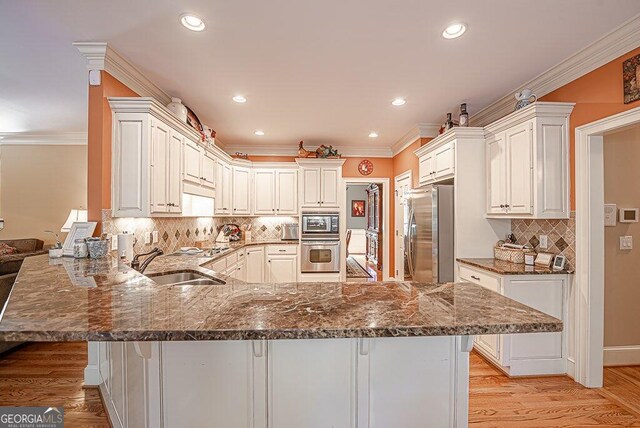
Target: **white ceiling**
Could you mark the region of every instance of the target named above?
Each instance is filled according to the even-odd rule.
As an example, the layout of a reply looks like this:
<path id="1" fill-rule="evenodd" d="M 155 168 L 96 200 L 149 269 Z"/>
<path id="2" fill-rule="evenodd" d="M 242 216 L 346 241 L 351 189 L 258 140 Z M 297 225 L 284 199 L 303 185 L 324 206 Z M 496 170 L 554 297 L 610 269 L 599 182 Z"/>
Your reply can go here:
<path id="1" fill-rule="evenodd" d="M 182 98 L 204 122 L 216 130 L 223 143 L 234 145 L 295 145 L 301 138 L 311 147 L 321 143 L 344 147 L 389 147 L 418 123 L 441 123 L 447 111 L 457 112 L 458 104 L 467 101 L 471 114 L 603 36 L 640 11 L 639 0 L 457 0 L 323 0 L 185 0 L 177 2 L 172 0 L 0 0 L 0 132 L 50 133 L 86 130 L 87 81 L 85 63 L 72 41 L 105 41 L 169 94 Z M 208 29 L 199 34 L 181 27 L 178 17 L 188 11 L 205 19 Z M 453 20 L 468 23 L 468 32 L 458 40 L 445 40 L 439 34 Z M 400 95 L 408 100 L 402 108 L 392 107 L 389 102 Z M 246 104 L 236 104 L 230 99 L 238 93 L 249 98 Z M 373 129 L 380 135 L 376 140 L 366 137 Z M 263 138 L 252 135 L 257 128 L 265 131 Z"/>

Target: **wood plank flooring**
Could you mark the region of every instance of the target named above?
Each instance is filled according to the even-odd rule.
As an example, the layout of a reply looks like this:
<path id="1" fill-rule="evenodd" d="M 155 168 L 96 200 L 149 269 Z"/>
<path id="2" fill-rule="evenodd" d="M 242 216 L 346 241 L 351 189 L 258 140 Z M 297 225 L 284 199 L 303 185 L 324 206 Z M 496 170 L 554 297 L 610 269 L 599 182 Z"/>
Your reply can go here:
<path id="1" fill-rule="evenodd" d="M 65 413 L 65 427 L 110 427 L 109 423 L 97 388 L 83 388 L 84 369 L 87 363 L 87 343 L 34 343 L 24 345 L 0 356 L 0 406 L 63 406 Z"/>
<path id="2" fill-rule="evenodd" d="M 584 388 L 567 377 L 549 377 L 509 379 L 474 352 L 471 356 L 470 397 L 470 427 L 640 427 L 640 367 L 605 368 L 605 388 L 599 389 Z M 25 345 L 13 351 L 0 356 L 0 406 L 15 405 L 63 406 L 65 410 L 65 424 L 70 427 L 109 427 L 108 421 L 97 388 L 83 388 L 83 371 L 87 362 L 87 343 L 35 343 Z"/>
<path id="3" fill-rule="evenodd" d="M 616 368 L 606 368 L 605 373 L 605 387 L 601 389 L 591 389 L 581 386 L 566 376 L 510 379 L 488 363 L 474 351 L 470 359 L 470 426 L 479 427 L 586 427 L 595 426 L 618 427 L 640 427 L 640 413 L 634 412 L 631 407 L 640 405 L 638 399 L 640 392 L 640 367 Z"/>

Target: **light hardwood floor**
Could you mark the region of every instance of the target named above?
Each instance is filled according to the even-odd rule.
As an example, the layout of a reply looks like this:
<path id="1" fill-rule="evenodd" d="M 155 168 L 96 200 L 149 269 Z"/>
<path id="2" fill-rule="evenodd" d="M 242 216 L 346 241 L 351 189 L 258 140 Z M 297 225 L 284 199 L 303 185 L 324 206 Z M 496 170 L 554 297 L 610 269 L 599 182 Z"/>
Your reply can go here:
<path id="1" fill-rule="evenodd" d="M 633 405 L 637 409 L 640 404 L 640 367 L 610 368 L 605 369 L 605 387 L 601 389 L 588 389 L 563 376 L 511 379 L 492 366 L 476 353 L 472 352 L 470 362 L 470 426 L 479 427 L 588 427 L 592 426 L 615 427 L 640 427 L 640 413 L 633 411 Z"/>
<path id="2" fill-rule="evenodd" d="M 552 377 L 509 379 L 474 352 L 471 356 L 470 399 L 470 425 L 476 427 L 577 427 L 602 426 L 640 427 L 640 367 L 606 368 L 605 373 L 605 388 L 597 390 L 584 388 L 567 377 Z M 83 387 L 83 370 L 87 362 L 87 343 L 35 343 L 22 346 L 14 351 L 0 356 L 0 405 L 64 406 L 66 427 L 105 427 L 109 426 L 97 389 Z"/>

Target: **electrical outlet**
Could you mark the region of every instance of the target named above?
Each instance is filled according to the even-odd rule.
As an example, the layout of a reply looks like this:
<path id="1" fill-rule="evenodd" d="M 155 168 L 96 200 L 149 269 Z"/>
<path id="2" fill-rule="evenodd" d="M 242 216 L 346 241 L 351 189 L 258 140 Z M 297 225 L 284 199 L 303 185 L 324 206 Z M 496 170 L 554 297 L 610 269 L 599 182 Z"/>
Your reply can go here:
<path id="1" fill-rule="evenodd" d="M 111 235 L 111 250 L 117 250 L 117 235 Z"/>
<path id="2" fill-rule="evenodd" d="M 547 249 L 548 247 L 548 236 L 546 235 L 540 235 L 539 240 L 539 245 L 541 249 Z"/>
<path id="3" fill-rule="evenodd" d="M 633 247 L 632 236 L 620 236 L 620 250 L 631 250 Z"/>
<path id="4" fill-rule="evenodd" d="M 153 231 L 152 234 L 153 238 L 153 242 L 154 244 L 159 242 L 159 235 L 158 231 Z"/>
<path id="5" fill-rule="evenodd" d="M 152 240 L 152 232 L 145 232 L 144 235 L 144 243 L 147 244 L 151 244 Z"/>

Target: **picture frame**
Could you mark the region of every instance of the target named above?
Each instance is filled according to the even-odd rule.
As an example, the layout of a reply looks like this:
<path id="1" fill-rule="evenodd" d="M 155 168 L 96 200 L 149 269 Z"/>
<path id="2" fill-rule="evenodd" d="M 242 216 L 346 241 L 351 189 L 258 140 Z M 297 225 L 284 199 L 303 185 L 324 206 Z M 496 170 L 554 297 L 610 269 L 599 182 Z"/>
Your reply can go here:
<path id="1" fill-rule="evenodd" d="M 92 236 L 94 232 L 98 222 L 74 222 L 64 242 L 63 247 L 63 256 L 74 256 L 74 251 L 73 247 L 76 239 L 85 239 Z"/>
<path id="2" fill-rule="evenodd" d="M 628 59 L 623 62 L 623 98 L 624 104 L 627 104 L 636 101 L 640 99 L 640 54 Z"/>
<path id="3" fill-rule="evenodd" d="M 365 200 L 352 200 L 352 217 L 365 217 Z"/>
<path id="4" fill-rule="evenodd" d="M 541 267 L 550 268 L 554 259 L 554 258 L 553 254 L 547 253 L 538 253 L 538 254 L 535 260 L 535 266 Z"/>

